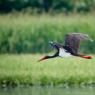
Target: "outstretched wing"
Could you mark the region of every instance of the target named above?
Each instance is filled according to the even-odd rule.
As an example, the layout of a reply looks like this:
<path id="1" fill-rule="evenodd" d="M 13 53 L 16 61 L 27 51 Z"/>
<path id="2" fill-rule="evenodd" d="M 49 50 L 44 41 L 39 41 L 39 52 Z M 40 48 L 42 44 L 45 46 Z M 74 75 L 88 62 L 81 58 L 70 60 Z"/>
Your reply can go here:
<path id="1" fill-rule="evenodd" d="M 69 33 L 71 34 L 67 34 L 65 37 L 65 46 L 70 46 L 68 47 L 72 48 L 74 54 L 78 54 L 78 50 L 80 46 L 80 41 L 83 40 L 89 40 L 87 39 L 92 40 L 88 35 L 80 33 Z"/>

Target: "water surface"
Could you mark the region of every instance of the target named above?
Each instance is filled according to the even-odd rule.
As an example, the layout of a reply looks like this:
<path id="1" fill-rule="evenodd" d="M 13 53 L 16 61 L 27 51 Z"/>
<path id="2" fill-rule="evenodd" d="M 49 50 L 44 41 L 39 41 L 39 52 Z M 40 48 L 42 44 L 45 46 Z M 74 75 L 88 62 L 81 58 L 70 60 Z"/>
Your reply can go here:
<path id="1" fill-rule="evenodd" d="M 95 95 L 95 88 L 89 88 L 91 87 L 87 88 L 69 88 L 55 87 L 40 87 L 34 86 L 36 87 L 22 87 L 10 88 L 6 88 L 0 89 L 0 95 Z"/>

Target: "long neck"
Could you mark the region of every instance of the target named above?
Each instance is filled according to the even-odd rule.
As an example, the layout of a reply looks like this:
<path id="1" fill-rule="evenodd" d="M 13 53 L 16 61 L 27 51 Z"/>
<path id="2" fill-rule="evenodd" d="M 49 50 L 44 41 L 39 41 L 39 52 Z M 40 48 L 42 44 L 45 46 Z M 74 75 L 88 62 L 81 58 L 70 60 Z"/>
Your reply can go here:
<path id="1" fill-rule="evenodd" d="M 37 61 L 39 62 L 43 60 L 44 60 L 57 57 L 59 55 L 57 53 L 51 56 L 45 56 L 39 60 Z"/>
<path id="2" fill-rule="evenodd" d="M 47 56 L 48 60 L 50 58 L 54 58 L 58 56 L 56 53 L 55 55 Z"/>

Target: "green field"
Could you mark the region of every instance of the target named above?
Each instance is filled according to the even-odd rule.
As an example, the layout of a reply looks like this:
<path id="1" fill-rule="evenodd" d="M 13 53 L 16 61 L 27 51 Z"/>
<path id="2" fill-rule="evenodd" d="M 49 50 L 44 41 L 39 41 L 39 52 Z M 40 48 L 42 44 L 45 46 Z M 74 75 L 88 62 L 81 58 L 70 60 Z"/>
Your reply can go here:
<path id="1" fill-rule="evenodd" d="M 76 57 L 68 58 L 57 58 L 40 62 L 36 62 L 44 55 L 35 54 L 37 55 L 28 54 L 22 55 L 16 55 L 10 54 L 12 55 L 7 54 L 4 54 L 0 55 L 0 85 L 4 86 L 13 85 L 25 84 L 28 85 L 28 84 L 35 85 L 54 85 L 54 86 L 58 85 L 67 86 L 74 85 L 78 86 L 85 85 L 91 85 L 95 84 L 95 56 L 93 56 L 93 59 L 89 60 Z"/>
<path id="2" fill-rule="evenodd" d="M 84 44 L 80 50 L 83 52 L 88 53 L 95 53 L 95 20 L 95 14 L 79 15 L 55 15 L 57 16 L 49 15 L 32 15 L 19 14 L 19 15 L 15 13 L 13 16 L 12 14 L 6 15 L 0 15 L 0 53 L 39 53 L 50 52 L 50 47 L 48 44 L 49 41 L 56 41 L 62 43 L 64 43 L 64 36 L 66 33 L 75 32 L 85 33 L 89 35 L 94 41 L 93 43 L 90 43 L 89 41 L 85 43 Z"/>
<path id="3" fill-rule="evenodd" d="M 0 84 L 4 86 L 11 85 L 27 84 L 36 85 L 78 85 L 78 86 L 82 85 L 86 85 L 95 84 L 95 60 L 93 55 L 93 59 L 89 60 L 78 58 L 73 57 L 73 58 L 62 58 L 57 58 L 41 62 L 37 62 L 38 59 L 43 56 L 42 53 L 49 53 L 51 52 L 51 48 L 49 44 L 47 43 L 50 41 L 56 41 L 62 43 L 64 43 L 64 37 L 66 33 L 70 33 L 74 32 L 79 33 L 85 33 L 89 35 L 94 41 L 92 43 L 89 41 L 81 43 L 82 47 L 81 46 L 80 51 L 86 54 L 87 53 L 94 55 L 95 51 L 95 14 L 89 15 L 91 14 L 83 15 L 55 15 L 49 15 L 45 14 L 41 15 L 35 15 L 19 14 L 19 15 L 15 13 L 14 15 L 12 14 L 4 15 L 0 15 Z"/>

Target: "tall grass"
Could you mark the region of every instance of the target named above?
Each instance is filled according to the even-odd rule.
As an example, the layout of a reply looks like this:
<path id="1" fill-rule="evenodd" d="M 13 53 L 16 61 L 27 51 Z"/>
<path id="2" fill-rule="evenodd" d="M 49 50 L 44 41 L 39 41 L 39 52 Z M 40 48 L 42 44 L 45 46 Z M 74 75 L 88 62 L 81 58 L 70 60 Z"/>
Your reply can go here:
<path id="1" fill-rule="evenodd" d="M 46 52 L 50 51 L 50 47 L 51 48 L 48 43 L 48 41 L 57 41 L 63 43 L 64 43 L 64 36 L 66 33 L 73 32 L 78 32 L 85 33 L 91 36 L 93 40 L 94 38 L 95 40 L 95 19 L 94 15 L 82 15 L 84 16 L 79 15 L 75 15 L 65 16 L 61 15 L 57 16 L 41 15 L 32 16 L 28 15 L 8 15 L 7 16 L 3 15 L 4 16 L 0 16 L 0 52 L 3 53 L 27 53 Z M 94 49 L 95 45 L 95 41 L 92 43 L 91 43 L 88 41 L 87 43 L 83 44 L 83 46 L 81 49 L 81 51 L 88 53 L 94 53 L 95 51 Z"/>
<path id="2" fill-rule="evenodd" d="M 11 55 L 5 54 L 7 55 L 0 55 L 0 87 L 3 83 L 4 86 L 9 85 L 29 84 L 34 85 L 60 85 L 64 86 L 73 85 L 79 86 L 89 85 L 93 85 L 95 82 L 95 60 L 94 58 L 95 56 L 93 56 L 93 59 L 89 60 L 84 59 L 75 57 L 69 58 L 69 61 L 68 58 L 57 58 L 49 60 L 48 60 L 41 62 L 37 62 L 38 59 L 44 55 Z"/>

